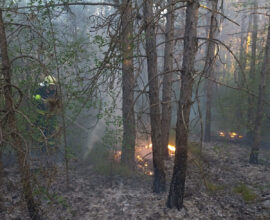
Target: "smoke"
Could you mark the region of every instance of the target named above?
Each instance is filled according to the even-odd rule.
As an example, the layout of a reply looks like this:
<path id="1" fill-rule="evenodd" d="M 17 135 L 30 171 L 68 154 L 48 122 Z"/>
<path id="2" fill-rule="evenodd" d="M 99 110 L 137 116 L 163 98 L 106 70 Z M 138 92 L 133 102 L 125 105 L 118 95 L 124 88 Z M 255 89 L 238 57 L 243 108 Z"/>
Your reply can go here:
<path id="1" fill-rule="evenodd" d="M 89 134 L 86 147 L 86 150 L 84 154 L 84 160 L 91 151 L 97 143 L 102 141 L 102 137 L 103 137 L 105 133 L 106 125 L 104 119 L 100 119 L 94 128 Z"/>

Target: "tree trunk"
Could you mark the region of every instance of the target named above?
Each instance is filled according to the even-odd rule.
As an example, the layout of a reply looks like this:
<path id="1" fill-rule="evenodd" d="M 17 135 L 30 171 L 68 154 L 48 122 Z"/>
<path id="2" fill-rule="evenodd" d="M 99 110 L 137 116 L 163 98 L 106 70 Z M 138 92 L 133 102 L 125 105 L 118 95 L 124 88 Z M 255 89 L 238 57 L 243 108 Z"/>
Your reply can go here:
<path id="1" fill-rule="evenodd" d="M 255 80 L 256 70 L 256 56 L 257 42 L 258 22 L 257 10 L 258 4 L 256 0 L 254 0 L 254 12 L 252 16 L 253 16 L 252 35 L 252 50 L 250 66 L 249 79 L 250 84 L 250 88 L 252 88 L 252 84 Z M 248 110 L 247 117 L 248 115 L 247 128 L 247 134 L 246 136 L 251 140 L 251 144 L 253 141 L 253 132 L 254 116 L 255 112 L 254 111 L 255 104 L 254 106 L 254 100 L 253 96 L 249 95 L 248 98 Z"/>
<path id="2" fill-rule="evenodd" d="M 2 11 L 0 8 L 0 45 L 2 60 L 2 74 L 5 82 L 4 89 L 5 105 L 5 109 L 7 112 L 6 119 L 7 117 L 7 126 L 6 128 L 9 132 L 11 136 L 11 142 L 16 152 L 17 160 L 18 160 L 24 197 L 26 201 L 30 217 L 35 220 L 40 218 L 37 205 L 34 200 L 34 198 L 32 193 L 31 178 L 29 166 L 26 157 L 27 156 L 23 145 L 23 139 L 19 136 L 19 132 L 17 128 L 14 104 L 12 96 L 11 75 L 11 71 L 9 59 L 8 54 L 8 49 L 6 37 L 4 24 L 2 15 Z"/>
<path id="3" fill-rule="evenodd" d="M 164 63 L 164 75 L 163 79 L 162 102 L 162 117 L 161 121 L 162 131 L 161 135 L 162 141 L 162 146 L 164 158 L 168 158 L 169 155 L 168 150 L 169 135 L 171 122 L 171 105 L 172 83 L 172 75 L 173 65 L 174 35 L 174 5 L 172 0 L 168 0 L 167 2 L 169 6 L 168 7 L 167 9 L 168 11 L 166 15 L 166 27 L 165 40 Z"/>
<path id="4" fill-rule="evenodd" d="M 184 51 L 182 69 L 181 91 L 178 109 L 177 121 L 176 130 L 176 148 L 175 159 L 174 164 L 173 175 L 170 186 L 170 190 L 167 202 L 167 206 L 170 208 L 177 208 L 179 211 L 183 206 L 183 202 L 185 186 L 187 163 L 188 140 L 189 126 L 189 121 L 190 111 L 192 103 L 192 89 L 194 81 L 193 77 L 194 73 L 194 66 L 195 58 L 197 50 L 197 33 L 198 13 L 200 4 L 198 0 L 194 0 L 187 3 L 186 16 L 186 20 L 184 42 Z"/>
<path id="5" fill-rule="evenodd" d="M 251 34 L 252 22 L 252 16 L 249 17 L 247 32 L 247 35 L 244 35 L 245 30 L 244 25 L 245 17 L 242 18 L 241 39 L 240 54 L 239 59 L 240 57 L 240 62 L 242 67 L 243 73 L 239 70 L 237 77 L 236 77 L 238 81 L 239 87 L 244 87 L 245 77 L 243 74 L 245 74 L 247 63 L 249 49 L 250 43 Z"/>
<path id="6" fill-rule="evenodd" d="M 211 0 L 212 6 L 212 12 L 210 24 L 209 40 L 208 44 L 206 60 L 204 70 L 206 77 L 207 78 L 211 78 L 206 80 L 206 84 L 205 88 L 206 94 L 206 106 L 205 127 L 205 134 L 204 138 L 205 142 L 210 142 L 211 140 L 211 120 L 212 116 L 211 111 L 212 103 L 213 85 L 213 81 L 209 80 L 214 78 L 214 68 L 216 57 L 215 53 L 216 45 L 212 40 L 215 38 L 218 31 L 218 27 L 217 16 L 216 18 L 217 12 L 218 0 Z"/>
<path id="7" fill-rule="evenodd" d="M 269 73 L 270 64 L 269 66 L 270 54 L 270 16 L 269 18 L 267 40 L 265 48 L 265 52 L 263 64 L 261 72 L 258 101 L 257 106 L 256 117 L 254 131 L 254 141 L 252 145 L 251 153 L 250 155 L 249 162 L 253 164 L 258 164 L 259 145 L 260 145 L 261 140 L 262 120 L 263 122 L 264 106 L 265 98 L 266 82 L 267 76 Z"/>
<path id="8" fill-rule="evenodd" d="M 122 105 L 123 123 L 123 141 L 122 154 L 121 159 L 122 163 L 132 168 L 134 166 L 135 150 L 135 145 L 136 133 L 135 124 L 134 101 L 134 83 L 135 85 L 133 62 L 133 29 L 132 6 L 132 0 L 123 0 L 122 7 L 122 25 L 121 30 L 122 42 L 121 46 L 122 58 L 122 83 L 123 101 Z"/>
<path id="9" fill-rule="evenodd" d="M 154 181 L 153 186 L 153 192 L 157 193 L 164 192 L 166 184 L 164 168 L 164 162 L 162 153 L 161 134 L 161 121 L 160 110 L 159 91 L 159 87 L 157 71 L 157 62 L 156 41 L 155 24 L 153 20 L 154 15 L 153 12 L 153 0 L 143 1 L 143 9 L 144 13 L 146 46 L 147 65 L 148 71 L 149 89 L 150 111 L 151 131 L 151 135 L 153 154 Z"/>

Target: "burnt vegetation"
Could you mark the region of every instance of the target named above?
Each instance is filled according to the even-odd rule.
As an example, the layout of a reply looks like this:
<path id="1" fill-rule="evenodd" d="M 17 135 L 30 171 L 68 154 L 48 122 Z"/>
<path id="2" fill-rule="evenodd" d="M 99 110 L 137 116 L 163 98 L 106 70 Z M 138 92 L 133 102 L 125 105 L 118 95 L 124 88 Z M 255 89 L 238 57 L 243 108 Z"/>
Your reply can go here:
<path id="1" fill-rule="evenodd" d="M 270 114 L 269 80 L 270 67 L 270 0 L 246 0 L 105 0 L 87 1 L 65 0 L 1 0 L 0 5 L 0 219 L 227 219 L 270 219 Z"/>

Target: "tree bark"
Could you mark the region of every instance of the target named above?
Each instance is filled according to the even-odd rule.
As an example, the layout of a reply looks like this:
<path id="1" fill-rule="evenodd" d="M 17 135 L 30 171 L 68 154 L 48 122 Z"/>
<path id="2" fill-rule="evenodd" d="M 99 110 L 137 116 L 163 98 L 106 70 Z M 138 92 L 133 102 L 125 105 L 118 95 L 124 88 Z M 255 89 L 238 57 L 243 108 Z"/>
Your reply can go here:
<path id="1" fill-rule="evenodd" d="M 212 12 L 210 24 L 209 40 L 208 44 L 206 60 L 204 70 L 206 77 L 207 78 L 211 78 L 206 80 L 206 84 L 205 88 L 206 94 L 206 107 L 205 126 L 205 130 L 204 141 L 206 142 L 210 142 L 211 140 L 211 124 L 212 116 L 211 111 L 212 103 L 213 85 L 213 81 L 209 80 L 214 78 L 214 68 L 216 57 L 215 51 L 216 47 L 216 45 L 213 41 L 214 37 L 215 38 L 218 31 L 217 13 L 218 0 L 211 0 L 212 6 Z"/>
<path id="2" fill-rule="evenodd" d="M 237 77 L 236 77 L 238 81 L 239 87 L 243 87 L 244 86 L 245 76 L 242 74 L 245 74 L 246 70 L 248 56 L 251 33 L 252 23 L 252 16 L 250 16 L 248 20 L 247 35 L 244 34 L 245 30 L 244 25 L 245 17 L 242 18 L 241 39 L 240 54 L 239 59 L 240 57 L 240 62 L 244 73 L 242 73 L 239 69 L 238 73 Z"/>
<path id="3" fill-rule="evenodd" d="M 132 5 L 132 0 L 123 0 L 122 7 L 122 28 L 121 32 L 122 40 L 121 46 L 122 60 L 122 84 L 123 100 L 122 104 L 123 124 L 123 144 L 122 151 L 121 162 L 125 165 L 132 168 L 134 167 L 135 149 L 136 130 L 135 125 L 135 114 L 133 105 L 134 99 L 134 91 L 135 81 L 134 77 L 133 56 L 133 28 Z"/>
<path id="4" fill-rule="evenodd" d="M 165 191 L 166 181 L 165 176 L 163 154 L 161 140 L 161 119 L 160 110 L 159 91 L 159 87 L 157 71 L 157 62 L 156 41 L 155 24 L 153 20 L 154 15 L 153 12 L 153 0 L 148 0 L 143 2 L 143 6 L 145 26 L 146 49 L 147 63 L 149 86 L 150 115 L 151 127 L 151 135 L 153 154 L 154 181 L 153 186 L 153 192 L 158 193 Z"/>
<path id="5" fill-rule="evenodd" d="M 252 50 L 250 66 L 249 78 L 250 86 L 250 88 L 252 84 L 255 80 L 256 70 L 256 53 L 257 45 L 258 25 L 258 21 L 257 10 L 258 4 L 256 0 L 254 0 L 254 11 L 252 17 L 253 15 L 252 34 Z M 255 105 L 253 96 L 249 95 L 248 98 L 248 110 L 247 117 L 248 115 L 247 128 L 247 132 L 246 136 L 251 140 L 251 144 L 253 141 L 253 134 L 254 132 L 252 128 L 253 128 L 254 120 L 254 113 L 255 115 L 254 109 Z"/>
<path id="6" fill-rule="evenodd" d="M 0 47 L 2 59 L 2 73 L 4 80 L 5 85 L 4 86 L 5 108 L 7 115 L 6 114 L 7 122 L 7 126 L 6 128 L 10 134 L 11 138 L 11 143 L 14 147 L 19 165 L 19 169 L 21 177 L 21 182 L 22 184 L 24 197 L 27 204 L 28 211 L 31 218 L 36 220 L 40 218 L 38 211 L 38 207 L 34 200 L 33 194 L 32 193 L 31 178 L 29 165 L 26 156 L 27 156 L 23 145 L 23 141 L 19 134 L 17 127 L 16 117 L 14 104 L 12 96 L 11 75 L 11 68 L 8 55 L 8 48 L 5 30 L 4 23 L 2 15 L 2 11 L 0 8 Z"/>
<path id="7" fill-rule="evenodd" d="M 192 103 L 192 89 L 194 81 L 193 77 L 194 73 L 194 66 L 195 58 L 197 50 L 197 33 L 198 13 L 200 4 L 198 0 L 192 0 L 187 3 L 186 16 L 186 20 L 184 40 L 184 49 L 182 69 L 182 74 L 180 97 L 178 109 L 177 121 L 176 130 L 176 148 L 175 159 L 174 164 L 173 175 L 170 186 L 170 190 L 167 202 L 167 206 L 170 208 L 177 208 L 179 211 L 183 206 L 183 201 L 185 188 L 185 184 L 187 165 L 188 138 L 189 128 L 189 121 L 190 111 Z"/>
<path id="8" fill-rule="evenodd" d="M 166 15 L 166 27 L 165 40 L 164 63 L 164 75 L 163 79 L 162 102 L 162 117 L 161 121 L 162 131 L 161 135 L 162 141 L 162 146 L 164 158 L 168 158 L 169 155 L 168 150 L 169 135 L 170 131 L 171 119 L 171 106 L 172 84 L 172 74 L 173 66 L 174 36 L 174 5 L 173 0 L 168 0 L 167 2 L 169 6 L 168 7 L 167 9 L 168 11 Z"/>
<path id="9" fill-rule="evenodd" d="M 266 86 L 266 82 L 267 76 L 269 73 L 270 64 L 269 66 L 270 54 L 270 16 L 269 18 L 267 40 L 265 48 L 265 52 L 262 69 L 261 72 L 259 89 L 259 93 L 257 107 L 255 123 L 254 130 L 254 141 L 252 145 L 249 161 L 250 163 L 254 164 L 258 164 L 259 147 L 261 140 L 261 136 L 262 124 L 264 112 L 264 105 L 266 94 L 265 95 Z"/>

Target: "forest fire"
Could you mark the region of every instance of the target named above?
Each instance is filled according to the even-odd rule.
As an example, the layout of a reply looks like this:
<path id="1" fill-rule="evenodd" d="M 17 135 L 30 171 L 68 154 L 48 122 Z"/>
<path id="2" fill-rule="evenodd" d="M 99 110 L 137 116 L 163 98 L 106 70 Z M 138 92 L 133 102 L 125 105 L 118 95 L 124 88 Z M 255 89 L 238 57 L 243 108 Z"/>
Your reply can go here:
<path id="1" fill-rule="evenodd" d="M 136 148 L 136 159 L 138 168 L 142 170 L 146 175 L 152 176 L 153 174 L 151 164 L 150 162 L 152 158 L 152 144 L 147 144 L 149 145 L 146 145 L 139 147 Z M 168 147 L 169 155 L 173 156 L 175 153 L 175 146 L 171 145 L 168 145 Z"/>
<path id="2" fill-rule="evenodd" d="M 219 132 L 219 136 L 224 137 L 225 137 L 225 133 L 221 131 Z"/>
<path id="3" fill-rule="evenodd" d="M 237 134 L 239 133 L 233 132 L 227 132 L 227 133 L 223 131 L 219 131 L 218 134 L 220 137 L 228 138 L 232 140 L 242 139 L 243 137 L 244 136 Z"/>
<path id="4" fill-rule="evenodd" d="M 175 146 L 171 145 L 168 145 L 169 154 L 172 155 L 174 155 L 176 150 Z"/>
<path id="5" fill-rule="evenodd" d="M 136 158 L 137 167 L 141 170 L 147 175 L 153 175 L 152 167 L 150 162 L 152 159 L 152 144 L 146 144 L 148 145 L 144 145 L 136 147 L 135 160 Z M 122 152 L 119 150 L 118 150 L 114 152 L 114 160 L 118 162 L 120 162 Z M 170 156 L 173 156 L 175 153 L 176 149 L 174 145 L 169 144 L 168 147 L 168 151 Z"/>
<path id="6" fill-rule="evenodd" d="M 230 132 L 228 133 L 231 138 L 233 139 L 237 137 L 238 136 L 237 133 L 233 132 Z"/>
<path id="7" fill-rule="evenodd" d="M 175 146 L 169 144 L 168 146 L 168 150 L 170 155 L 174 155 L 176 150 Z M 152 148 L 152 144 L 148 144 L 150 145 L 146 145 L 145 148 L 147 149 L 151 149 Z"/>
<path id="8" fill-rule="evenodd" d="M 119 162 L 120 161 L 122 152 L 121 151 L 117 151 L 115 152 L 114 153 L 114 160 Z"/>

